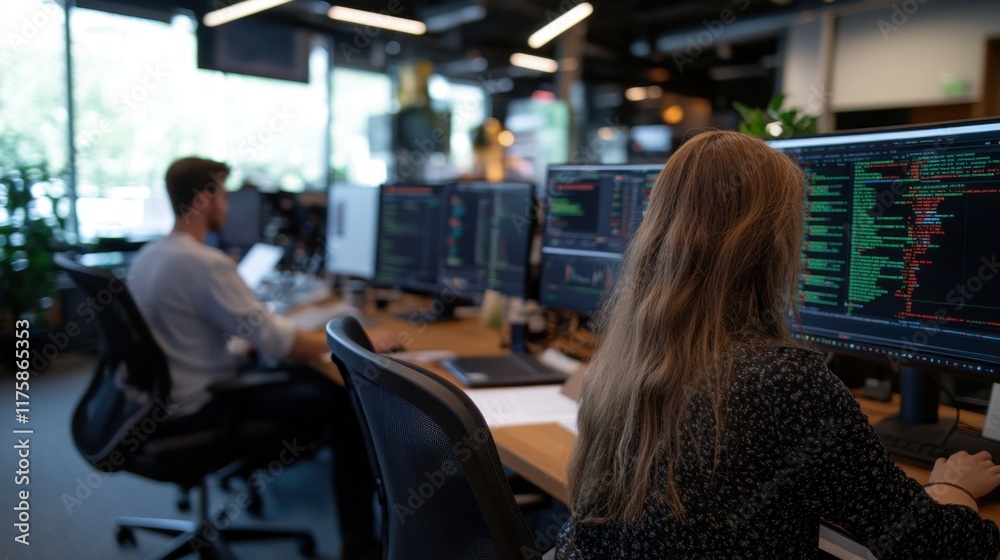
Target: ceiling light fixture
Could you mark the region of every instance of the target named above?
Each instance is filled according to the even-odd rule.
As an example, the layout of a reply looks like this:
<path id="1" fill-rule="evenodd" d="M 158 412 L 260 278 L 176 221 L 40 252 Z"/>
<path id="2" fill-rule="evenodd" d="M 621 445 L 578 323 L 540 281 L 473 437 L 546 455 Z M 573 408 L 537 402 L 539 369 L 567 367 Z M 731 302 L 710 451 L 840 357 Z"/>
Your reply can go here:
<path id="1" fill-rule="evenodd" d="M 328 17 L 335 20 L 375 27 L 415 35 L 423 35 L 427 29 L 425 24 L 419 21 L 391 16 L 386 14 L 354 9 L 341 6 L 332 6 L 328 12 Z"/>
<path id="2" fill-rule="evenodd" d="M 468 23 L 479 21 L 485 18 L 487 14 L 486 8 L 482 5 L 478 4 L 471 4 L 447 11 L 433 14 L 433 15 L 426 14 L 423 18 L 428 30 L 435 33 L 446 31 Z"/>
<path id="3" fill-rule="evenodd" d="M 515 53 L 510 56 L 510 63 L 515 66 L 542 72 L 553 73 L 557 71 L 559 67 L 558 62 L 555 60 L 522 53 Z"/>
<path id="4" fill-rule="evenodd" d="M 644 100 L 648 97 L 647 88 L 638 86 L 629 88 L 625 92 L 625 97 L 627 100 L 635 102 Z"/>
<path id="5" fill-rule="evenodd" d="M 584 2 L 577 5 L 560 16 L 553 20 L 531 35 L 528 40 L 528 45 L 532 48 L 539 48 L 574 26 L 593 13 L 593 7 L 589 2 Z"/>
<path id="6" fill-rule="evenodd" d="M 244 1 L 234 4 L 206 13 L 203 19 L 204 25 L 208 27 L 214 27 L 264 11 L 289 2 L 292 0 L 244 0 Z"/>

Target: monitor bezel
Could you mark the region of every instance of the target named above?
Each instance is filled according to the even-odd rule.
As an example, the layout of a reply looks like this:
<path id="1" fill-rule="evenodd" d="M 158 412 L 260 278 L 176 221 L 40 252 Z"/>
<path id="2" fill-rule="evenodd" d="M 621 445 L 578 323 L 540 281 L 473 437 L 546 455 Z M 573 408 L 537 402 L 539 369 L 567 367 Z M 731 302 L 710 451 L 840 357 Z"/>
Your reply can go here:
<path id="1" fill-rule="evenodd" d="M 927 130 L 942 128 L 956 128 L 968 126 L 1000 124 L 1000 117 L 988 117 L 982 118 L 951 120 L 932 123 L 919 123 L 866 128 L 860 128 L 802 134 L 784 138 L 764 138 L 765 143 L 776 149 L 775 144 L 781 144 L 787 142 L 793 142 L 805 140 L 824 138 L 834 138 L 855 135 L 862 135 Z"/>

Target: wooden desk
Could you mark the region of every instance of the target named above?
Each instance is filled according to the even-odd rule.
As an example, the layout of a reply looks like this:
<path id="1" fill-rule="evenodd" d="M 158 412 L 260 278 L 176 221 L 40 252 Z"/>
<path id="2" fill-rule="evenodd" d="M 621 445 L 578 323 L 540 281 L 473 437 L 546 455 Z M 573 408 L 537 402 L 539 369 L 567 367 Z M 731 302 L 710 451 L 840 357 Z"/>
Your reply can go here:
<path id="1" fill-rule="evenodd" d="M 469 318 L 452 320 L 435 323 L 429 322 L 426 314 L 418 312 L 412 314 L 377 311 L 371 305 L 365 312 L 365 318 L 373 323 L 363 326 L 370 336 L 381 334 L 392 335 L 409 351 L 434 350 L 451 350 L 459 356 L 485 356 L 502 355 L 507 352 L 501 346 L 501 336 L 498 331 L 488 329 L 479 319 Z M 327 355 L 323 361 L 310 361 L 310 365 L 322 372 L 342 386 L 343 381 L 335 366 L 330 362 Z M 420 363 L 418 364 L 458 385 L 458 381 L 442 365 L 434 363 Z M 404 298 L 404 309 L 417 309 L 423 303 L 419 297 Z"/>
<path id="2" fill-rule="evenodd" d="M 576 437 L 556 423 L 492 429 L 493 435 L 503 462 L 522 476 L 564 503 L 568 503 L 567 470 Z M 404 320 L 387 313 L 373 313 L 376 324 L 365 328 L 371 332 L 397 332 L 406 338 L 407 350 L 453 349 L 459 356 L 486 355 L 501 355 L 507 352 L 500 347 L 500 333 L 486 328 L 477 318 L 430 324 L 416 320 Z M 874 424 L 899 411 L 899 403 L 897 394 L 889 404 L 859 398 L 863 411 Z M 897 457 L 897 462 L 907 474 L 921 483 L 928 482 L 930 471 L 924 464 Z M 1000 499 L 988 498 L 982 502 L 980 510 L 983 516 L 1000 523 Z M 962 423 L 981 429 L 985 418 L 981 415 L 962 411 Z M 427 369 L 455 383 L 454 377 L 438 364 L 419 364 Z M 941 406 L 941 417 L 954 416 L 954 408 Z M 332 372 L 339 380 L 339 374 L 331 363 Z"/>
<path id="3" fill-rule="evenodd" d="M 502 460 L 517 472 L 564 503 L 568 501 L 566 472 L 576 437 L 557 424 L 539 425 L 504 428 L 493 430 Z M 863 411 L 872 423 L 876 423 L 889 416 L 898 413 L 898 395 L 890 404 L 859 399 Z M 894 457 L 895 461 L 908 475 L 922 484 L 928 482 L 930 471 L 926 465 L 906 458 Z M 1000 499 L 989 497 L 980 502 L 980 511 L 983 516 L 1000 524 Z M 981 427 L 984 416 L 962 411 L 962 422 Z M 954 408 L 942 407 L 942 417 L 954 416 Z"/>

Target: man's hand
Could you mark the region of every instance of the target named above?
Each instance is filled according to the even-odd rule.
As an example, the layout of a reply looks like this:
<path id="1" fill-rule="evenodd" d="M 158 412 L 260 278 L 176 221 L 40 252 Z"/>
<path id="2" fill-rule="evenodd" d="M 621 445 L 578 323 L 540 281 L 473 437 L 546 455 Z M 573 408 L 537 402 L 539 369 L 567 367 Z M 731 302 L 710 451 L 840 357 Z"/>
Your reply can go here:
<path id="1" fill-rule="evenodd" d="M 398 352 L 406 349 L 399 340 L 399 333 L 383 332 L 369 333 L 369 337 L 376 352 L 381 353 L 387 353 Z"/>
<path id="2" fill-rule="evenodd" d="M 289 357 L 296 358 L 313 359 L 318 356 L 324 355 L 329 356 L 330 352 L 326 339 L 326 333 L 322 330 L 297 330 L 296 339 Z M 381 353 L 397 352 L 405 349 L 400 340 L 399 333 L 380 331 L 378 332 L 368 333 L 370 339 L 376 352 Z"/>

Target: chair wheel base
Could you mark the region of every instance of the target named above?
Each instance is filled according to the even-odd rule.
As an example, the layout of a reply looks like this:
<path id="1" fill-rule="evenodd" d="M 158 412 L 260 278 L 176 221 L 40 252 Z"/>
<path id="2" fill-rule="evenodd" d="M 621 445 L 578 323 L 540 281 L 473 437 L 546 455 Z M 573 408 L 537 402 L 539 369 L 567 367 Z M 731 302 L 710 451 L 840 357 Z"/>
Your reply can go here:
<path id="1" fill-rule="evenodd" d="M 263 506 L 263 500 L 260 494 L 255 491 L 250 494 L 250 500 L 247 506 L 247 511 L 252 515 L 258 517 L 262 514 Z"/>
<path id="2" fill-rule="evenodd" d="M 191 510 L 191 501 L 190 496 L 187 490 L 181 489 L 178 493 L 176 501 L 176 507 L 179 511 L 183 512 L 187 512 Z"/>
<path id="3" fill-rule="evenodd" d="M 303 556 L 309 558 L 314 558 L 316 555 L 316 543 L 314 538 L 310 537 L 309 538 L 300 540 L 299 543 L 299 553 Z"/>
<path id="4" fill-rule="evenodd" d="M 117 544 L 121 547 L 133 547 L 137 546 L 137 541 L 134 530 L 131 527 L 119 526 L 115 535 Z"/>

